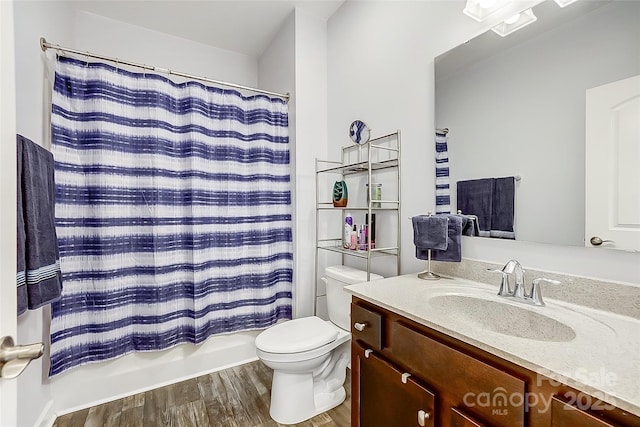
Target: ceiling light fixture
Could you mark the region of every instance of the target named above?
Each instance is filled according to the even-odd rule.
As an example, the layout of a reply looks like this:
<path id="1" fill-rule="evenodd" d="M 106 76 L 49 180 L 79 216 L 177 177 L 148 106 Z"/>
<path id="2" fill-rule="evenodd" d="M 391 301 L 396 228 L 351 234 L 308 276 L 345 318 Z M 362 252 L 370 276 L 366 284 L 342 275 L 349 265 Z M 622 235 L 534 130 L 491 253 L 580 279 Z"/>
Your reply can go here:
<path id="1" fill-rule="evenodd" d="M 508 25 L 512 25 L 519 21 L 521 17 L 521 13 L 518 13 L 509 18 L 504 21 L 504 23 Z"/>
<path id="2" fill-rule="evenodd" d="M 562 8 L 571 4 L 577 1 L 578 0 L 555 0 L 556 3 Z"/>
<path id="3" fill-rule="evenodd" d="M 499 24 L 492 28 L 492 32 L 493 31 L 503 37 L 528 25 L 536 21 L 537 19 L 532 10 L 533 9 L 528 9 L 507 19 L 503 22 Z"/>
<path id="4" fill-rule="evenodd" d="M 467 0 L 465 8 L 463 9 L 463 13 L 468 16 L 479 22 L 486 20 L 490 16 L 505 6 L 510 1 L 506 0 Z M 563 0 L 567 2 L 571 0 Z"/>

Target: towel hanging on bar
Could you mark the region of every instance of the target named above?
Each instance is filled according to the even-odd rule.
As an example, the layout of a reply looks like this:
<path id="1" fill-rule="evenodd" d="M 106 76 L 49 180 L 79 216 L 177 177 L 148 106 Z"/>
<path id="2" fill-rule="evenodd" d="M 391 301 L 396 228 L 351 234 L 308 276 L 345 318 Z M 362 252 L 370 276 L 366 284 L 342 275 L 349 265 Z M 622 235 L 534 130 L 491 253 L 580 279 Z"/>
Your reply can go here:
<path id="1" fill-rule="evenodd" d="M 37 309 L 60 298 L 62 287 L 62 281 L 59 258 L 59 250 L 56 235 L 54 213 L 54 164 L 53 155 L 47 150 L 25 137 L 17 134 L 17 307 L 18 316 L 28 309 Z"/>

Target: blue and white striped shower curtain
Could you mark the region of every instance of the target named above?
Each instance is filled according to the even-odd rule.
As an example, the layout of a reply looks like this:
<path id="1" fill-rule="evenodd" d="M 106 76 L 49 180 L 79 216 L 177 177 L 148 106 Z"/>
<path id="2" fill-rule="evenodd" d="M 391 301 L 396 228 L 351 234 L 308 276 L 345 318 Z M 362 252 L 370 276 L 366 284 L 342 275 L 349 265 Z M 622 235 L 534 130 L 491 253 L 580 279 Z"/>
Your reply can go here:
<path id="1" fill-rule="evenodd" d="M 236 91 L 204 86 L 197 82 L 175 83 L 160 75 L 127 72 L 104 63 L 88 63 L 67 58 L 57 59 L 52 111 L 52 149 L 56 163 L 56 222 L 64 286 L 62 298 L 52 306 L 50 375 L 56 375 L 74 366 L 110 359 L 135 351 L 163 350 L 181 343 L 202 343 L 210 335 L 269 327 L 279 319 L 291 318 L 292 278 L 292 244 L 288 108 L 286 102 L 260 95 L 245 97 Z"/>
<path id="2" fill-rule="evenodd" d="M 436 186 L 435 190 L 436 198 L 436 214 L 449 214 L 451 209 L 450 204 L 450 189 L 449 166 L 447 139 L 447 134 L 444 132 L 436 131 L 435 138 L 435 156 Z"/>

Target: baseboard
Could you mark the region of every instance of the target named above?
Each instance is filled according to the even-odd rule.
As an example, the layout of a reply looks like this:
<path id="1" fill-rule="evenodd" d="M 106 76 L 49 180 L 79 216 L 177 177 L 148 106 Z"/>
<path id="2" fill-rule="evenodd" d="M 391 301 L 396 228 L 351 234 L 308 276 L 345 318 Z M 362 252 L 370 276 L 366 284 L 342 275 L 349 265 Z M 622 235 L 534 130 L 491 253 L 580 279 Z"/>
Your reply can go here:
<path id="1" fill-rule="evenodd" d="M 53 409 L 54 400 L 49 400 L 45 405 L 40 415 L 34 424 L 34 427 L 52 427 L 57 417 Z"/>

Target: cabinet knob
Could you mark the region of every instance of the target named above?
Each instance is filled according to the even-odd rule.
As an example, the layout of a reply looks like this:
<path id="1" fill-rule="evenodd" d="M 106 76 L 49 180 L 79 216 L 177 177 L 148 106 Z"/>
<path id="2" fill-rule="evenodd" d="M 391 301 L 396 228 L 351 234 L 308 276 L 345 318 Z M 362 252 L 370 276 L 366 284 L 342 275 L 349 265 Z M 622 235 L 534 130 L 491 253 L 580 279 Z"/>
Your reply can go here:
<path id="1" fill-rule="evenodd" d="M 423 411 L 425 410 L 419 410 L 417 416 L 418 414 L 418 424 L 422 427 L 424 427 L 426 425 L 426 421 L 430 419 L 431 418 L 431 414 L 428 412 Z"/>
<path id="2" fill-rule="evenodd" d="M 365 329 L 366 325 L 366 323 L 360 323 L 356 322 L 355 324 L 354 322 L 354 328 L 359 331 L 361 332 Z"/>

